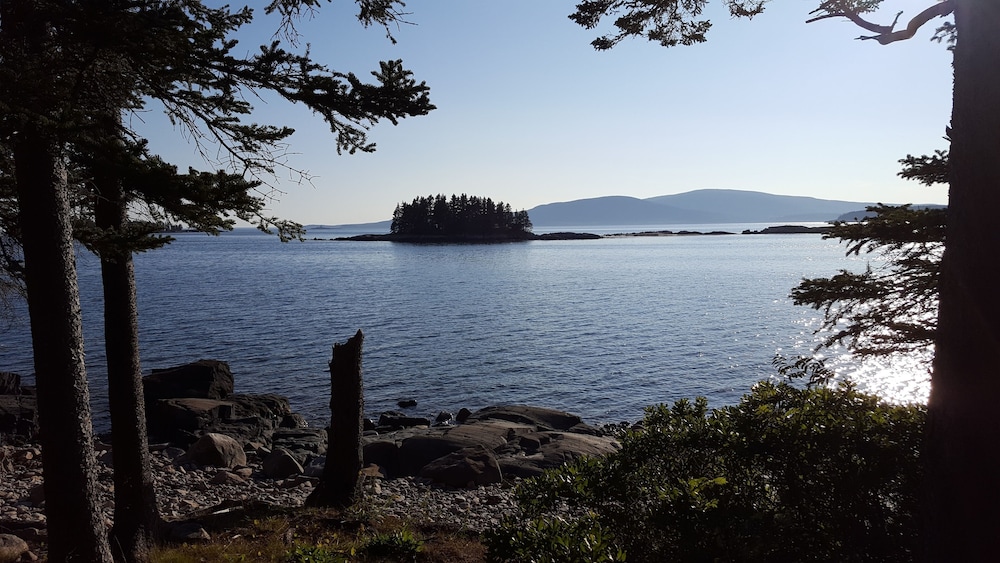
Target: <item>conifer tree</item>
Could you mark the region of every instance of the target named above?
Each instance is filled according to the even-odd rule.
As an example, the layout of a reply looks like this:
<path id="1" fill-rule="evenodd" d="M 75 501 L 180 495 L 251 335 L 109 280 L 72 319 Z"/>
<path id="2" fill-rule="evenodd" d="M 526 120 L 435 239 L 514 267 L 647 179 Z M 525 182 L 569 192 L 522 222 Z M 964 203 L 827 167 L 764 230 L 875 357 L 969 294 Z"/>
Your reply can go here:
<path id="1" fill-rule="evenodd" d="M 989 560 L 1000 551 L 1000 539 L 994 531 L 1000 528 L 1000 487 L 983 477 L 1000 473 L 1000 427 L 992 413 L 1000 396 L 1000 376 L 994 356 L 1000 342 L 1000 268 L 985 266 L 995 263 L 1000 246 L 1000 232 L 995 225 L 995 211 L 1000 208 L 1000 105 L 1000 41 L 1000 4 L 994 0 L 927 0 L 925 7 L 897 30 L 900 13 L 888 24 L 875 23 L 873 15 L 882 4 L 881 0 L 820 0 L 810 20 L 847 19 L 867 32 L 859 38 L 886 45 L 911 38 L 930 21 L 953 13 L 955 22 L 942 24 L 934 37 L 953 40 L 954 65 L 953 107 L 949 131 L 949 199 L 947 215 L 947 239 L 941 263 L 938 316 L 928 412 L 928 448 L 925 457 L 928 560 Z M 700 15 L 708 0 L 583 0 L 570 19 L 585 27 L 594 28 L 606 18 L 613 18 L 614 31 L 593 41 L 596 49 L 608 49 L 628 37 L 643 37 L 666 46 L 688 45 L 704 41 L 711 24 Z M 734 17 L 751 17 L 764 11 L 766 0 L 722 0 Z"/>
<path id="2" fill-rule="evenodd" d="M 52 560 L 106 561 L 110 555 L 96 501 L 91 428 L 73 253 L 67 165 L 74 151 L 92 151 L 102 136 L 123 146 L 138 136 L 113 118 L 97 122 L 91 117 L 135 110 L 154 99 L 197 140 L 206 134 L 218 142 L 236 169 L 259 175 L 274 171 L 274 147 L 293 132 L 287 127 L 244 123 L 252 108 L 244 95 L 269 90 L 294 103 L 303 103 L 327 121 L 336 138 L 338 152 L 372 151 L 376 147 L 367 140 L 366 129 L 384 118 L 390 122 L 431 111 L 426 85 L 416 83 L 399 61 L 383 62 L 373 75 L 377 84 L 366 84 L 351 73 L 332 72 L 309 57 L 286 50 L 279 41 L 261 47 L 259 53 L 245 57 L 235 56 L 232 34 L 253 19 L 251 9 L 210 8 L 197 1 L 101 1 L 17 2 L 2 0 L 0 12 L 0 143 L 11 156 L 19 219 L 16 228 L 22 246 L 37 377 L 46 475 L 66 475 L 45 480 Z M 159 244 L 134 227 L 124 209 L 138 199 L 172 217 L 237 214 L 265 228 L 276 224 L 283 237 L 295 234 L 297 226 L 260 215 L 268 192 L 253 192 L 260 183 L 200 183 L 213 188 L 194 202 L 172 187 L 142 200 L 142 189 L 127 193 L 119 169 L 103 168 L 104 177 L 95 176 L 94 230 L 108 264 L 129 264 L 131 252 Z M 360 22 L 387 26 L 399 16 L 396 0 L 358 0 Z M 318 0 L 274 0 L 264 11 L 281 14 L 286 31 L 293 33 L 294 17 L 319 5 Z M 137 364 L 126 363 L 130 385 L 119 388 L 140 405 Z M 123 345 L 137 357 L 134 318 L 125 317 L 120 328 L 131 340 Z M 134 542 L 130 553 L 114 554 L 126 560 L 143 560 L 140 542 Z M 131 272 L 127 266 L 114 277 L 126 281 Z M 106 151 L 101 157 L 125 154 L 125 149 Z"/>
<path id="3" fill-rule="evenodd" d="M 824 313 L 823 324 L 817 332 L 827 332 L 822 347 L 845 344 L 855 356 L 880 356 L 924 350 L 933 345 L 937 324 L 938 292 L 941 256 L 944 247 L 946 210 L 941 208 L 914 208 L 909 205 L 893 206 L 882 204 L 868 208 L 866 216 L 857 221 L 836 222 L 824 238 L 837 239 L 847 244 L 847 255 L 876 254 L 881 264 L 874 268 L 869 264 L 864 272 L 841 271 L 830 278 L 805 279 L 791 291 L 794 304 L 810 306 Z M 938 151 L 932 156 L 908 156 L 900 161 L 905 167 L 898 175 L 928 185 L 947 182 L 947 151 Z"/>

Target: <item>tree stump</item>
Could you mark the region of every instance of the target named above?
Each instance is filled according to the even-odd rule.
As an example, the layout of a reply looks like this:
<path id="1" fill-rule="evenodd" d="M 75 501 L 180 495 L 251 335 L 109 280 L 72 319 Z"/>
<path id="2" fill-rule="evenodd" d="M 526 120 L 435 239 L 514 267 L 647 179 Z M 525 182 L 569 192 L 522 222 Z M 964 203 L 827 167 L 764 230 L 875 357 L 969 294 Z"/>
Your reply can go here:
<path id="1" fill-rule="evenodd" d="M 344 508 L 352 505 L 360 494 L 361 485 L 360 474 L 363 464 L 362 432 L 363 428 L 362 346 L 364 335 L 359 331 L 344 344 L 334 344 L 330 365 L 331 385 L 331 421 L 328 433 L 328 445 L 324 469 L 319 483 L 306 500 L 306 506 Z"/>

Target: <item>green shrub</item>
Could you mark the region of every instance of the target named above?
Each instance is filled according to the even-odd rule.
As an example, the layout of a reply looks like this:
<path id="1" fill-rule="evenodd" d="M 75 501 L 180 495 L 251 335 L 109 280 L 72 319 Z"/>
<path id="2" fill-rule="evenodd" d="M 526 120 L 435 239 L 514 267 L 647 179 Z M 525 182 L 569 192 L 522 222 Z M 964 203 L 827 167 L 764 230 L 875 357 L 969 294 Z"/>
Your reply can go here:
<path id="1" fill-rule="evenodd" d="M 391 532 L 378 534 L 368 539 L 362 547 L 362 551 L 368 555 L 379 557 L 395 557 L 415 559 L 417 555 L 422 549 L 423 543 L 411 530 L 404 528 Z"/>
<path id="2" fill-rule="evenodd" d="M 288 563 L 345 563 L 350 560 L 348 553 L 326 546 L 296 545 L 288 555 Z"/>
<path id="3" fill-rule="evenodd" d="M 557 518 L 536 518 L 526 523 L 506 520 L 499 530 L 487 532 L 486 539 L 489 546 L 488 562 L 496 563 L 512 562 L 527 563 L 559 563 L 568 562 L 591 563 L 609 563 L 625 561 L 625 555 L 613 542 L 610 535 L 592 515 L 567 522 Z"/>
<path id="4" fill-rule="evenodd" d="M 601 459 L 584 459 L 521 484 L 517 495 L 528 523 L 509 521 L 486 539 L 494 561 L 515 561 L 511 549 L 527 526 L 568 543 L 579 542 L 596 529 L 605 545 L 624 551 L 630 561 L 792 561 L 913 561 L 919 549 L 917 504 L 925 407 L 890 405 L 847 384 L 832 388 L 798 388 L 787 383 L 759 383 L 739 404 L 710 411 L 704 398 L 648 408 L 641 426 L 624 434 L 620 451 Z M 584 524 L 553 525 L 556 514 L 583 514 Z M 538 560 L 567 561 L 587 560 L 572 556 Z M 539 518 L 548 528 L 535 523 Z"/>

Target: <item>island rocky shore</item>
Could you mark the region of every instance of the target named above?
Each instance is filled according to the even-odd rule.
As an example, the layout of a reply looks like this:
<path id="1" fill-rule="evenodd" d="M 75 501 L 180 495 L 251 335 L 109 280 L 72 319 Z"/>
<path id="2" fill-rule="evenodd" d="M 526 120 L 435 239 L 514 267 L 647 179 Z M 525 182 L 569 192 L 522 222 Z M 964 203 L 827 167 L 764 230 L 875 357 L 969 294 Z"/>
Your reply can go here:
<path id="1" fill-rule="evenodd" d="M 204 360 L 166 370 L 158 370 L 144 379 L 153 468 L 160 513 L 171 524 L 175 539 L 189 541 L 210 537 L 197 519 L 221 511 L 239 510 L 250 502 L 298 508 L 317 484 L 325 463 L 327 429 L 310 427 L 290 407 L 287 399 L 277 394 L 249 395 L 233 394 L 233 377 L 225 361 Z M 618 449 L 617 441 L 574 415 L 541 407 L 515 405 L 439 414 L 435 421 L 395 411 L 366 422 L 364 435 L 363 508 L 370 513 L 479 531 L 496 526 L 504 516 L 517 511 L 511 487 L 517 482 L 581 456 L 601 456 Z M 0 545 L 5 534 L 25 541 L 35 549 L 46 540 L 41 461 L 44 452 L 37 446 L 33 390 L 22 386 L 14 374 L 3 374 L 0 395 Z M 99 436 L 95 446 L 100 472 L 101 505 L 110 526 L 113 510 L 113 495 L 110 436 Z"/>
<path id="2" fill-rule="evenodd" d="M 566 232 L 557 232 L 541 234 L 524 233 L 511 237 L 496 235 L 481 236 L 473 235 L 454 236 L 436 235 L 374 234 L 365 234 L 331 239 L 337 241 L 382 241 L 433 244 L 460 243 L 485 243 L 518 242 L 537 240 L 589 240 L 607 238 L 640 237 L 657 237 L 734 235 L 738 233 L 727 231 L 656 230 L 652 231 L 625 232 L 601 235 L 592 233 Z M 767 234 L 825 234 L 831 231 L 832 225 L 816 226 L 790 225 L 769 226 L 759 230 L 744 229 L 740 234 L 746 235 Z M 316 238 L 312 240 L 327 240 Z"/>

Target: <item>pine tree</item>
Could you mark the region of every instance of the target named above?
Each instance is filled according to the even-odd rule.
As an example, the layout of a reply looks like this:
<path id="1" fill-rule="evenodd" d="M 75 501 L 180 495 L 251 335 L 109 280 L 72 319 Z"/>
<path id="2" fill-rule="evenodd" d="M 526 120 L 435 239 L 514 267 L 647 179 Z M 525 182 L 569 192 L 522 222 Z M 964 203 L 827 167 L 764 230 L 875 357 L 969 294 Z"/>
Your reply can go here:
<path id="1" fill-rule="evenodd" d="M 916 209 L 909 205 L 893 206 L 881 204 L 867 209 L 868 214 L 859 221 L 837 222 L 823 238 L 838 239 L 847 245 L 847 255 L 876 254 L 881 264 L 875 268 L 869 266 L 861 273 L 842 270 L 833 277 L 805 279 L 791 291 L 794 304 L 810 306 L 824 313 L 823 324 L 817 332 L 829 333 L 821 346 L 846 345 L 855 356 L 881 356 L 929 349 L 933 344 L 936 332 L 941 257 L 945 242 L 946 210 L 941 208 Z M 947 182 L 947 151 L 937 151 L 933 156 L 907 157 L 899 161 L 904 166 L 899 175 L 929 185 Z"/>
<path id="2" fill-rule="evenodd" d="M 271 90 L 293 103 L 303 103 L 325 119 L 336 137 L 338 152 L 372 151 L 376 147 L 367 140 L 367 128 L 383 119 L 393 122 L 432 111 L 425 84 L 417 84 L 399 61 L 383 62 L 373 75 L 377 84 L 364 83 L 353 74 L 330 71 L 305 55 L 293 54 L 276 41 L 249 57 L 234 56 L 231 34 L 253 19 L 251 9 L 208 8 L 202 2 L 106 1 L 0 2 L 0 143 L 12 158 L 19 220 L 15 230 L 22 246 L 37 376 L 46 475 L 72 473 L 66 478 L 45 480 L 52 560 L 108 561 L 109 551 L 96 505 L 91 428 L 73 256 L 67 168 L 75 153 L 92 156 L 100 138 L 114 139 L 120 147 L 143 146 L 140 138 L 117 119 L 94 120 L 93 116 L 136 110 L 151 99 L 160 102 L 175 122 L 187 128 L 197 140 L 205 133 L 218 140 L 234 165 L 259 177 L 274 171 L 273 148 L 292 132 L 287 127 L 246 124 L 241 119 L 251 113 L 246 93 Z M 209 217 L 233 213 L 264 228 L 276 226 L 283 239 L 297 234 L 297 225 L 261 215 L 268 192 L 254 192 L 259 182 L 189 182 L 175 176 L 157 186 L 166 190 L 150 194 L 145 185 L 126 192 L 127 169 L 110 169 L 114 172 L 92 181 L 96 200 L 90 240 L 101 247 L 102 262 L 108 265 L 106 283 L 134 301 L 134 290 L 128 287 L 130 254 L 162 243 L 120 212 L 132 202 L 141 201 L 164 216 L 201 219 L 214 228 L 226 228 L 230 220 Z M 388 26 L 399 14 L 395 0 L 358 0 L 361 23 Z M 108 318 L 123 348 L 137 360 L 134 316 L 114 314 Z M 301 11 L 318 6 L 318 0 L 275 0 L 265 10 L 280 14 L 288 31 Z M 140 404 L 137 363 L 129 360 L 115 389 Z M 133 561 L 145 559 L 140 540 L 114 556 Z M 127 149 L 101 150 L 103 158 L 126 155 Z M 109 310 L 129 311 L 133 303 L 109 303 Z M 187 199 L 184 189 L 196 186 L 199 199 Z M 142 482 L 144 475 L 122 475 Z M 137 494 L 130 501 L 149 504 Z M 140 465 L 122 472 L 146 471 Z M 188 176 L 203 179 L 193 171 Z"/>
<path id="3" fill-rule="evenodd" d="M 899 29 L 895 29 L 899 16 L 889 25 L 876 24 L 869 15 L 878 9 L 882 0 L 834 0 L 819 2 L 811 21 L 844 17 L 869 33 L 859 38 L 885 45 L 908 39 L 931 20 L 954 13 L 954 22 L 940 26 L 935 37 L 953 41 L 954 95 L 949 137 L 949 199 L 947 215 L 947 239 L 941 264 L 938 315 L 929 403 L 928 450 L 925 456 L 927 492 L 927 557 L 931 560 L 989 560 L 1000 550 L 1000 538 L 994 533 L 1000 526 L 1000 488 L 983 478 L 1000 473 L 1000 428 L 992 413 L 1000 394 L 1000 378 L 994 357 L 1000 341 L 1000 268 L 985 266 L 995 263 L 1000 244 L 1000 231 L 995 226 L 995 210 L 1000 208 L 1000 107 L 995 103 L 1000 96 L 1000 4 L 994 0 L 945 0 L 931 3 Z M 704 42 L 711 23 L 699 17 L 708 0 L 587 0 L 579 3 L 571 19 L 584 27 L 594 28 L 606 17 L 614 18 L 615 31 L 593 41 L 596 49 L 608 49 L 628 37 L 643 37 L 666 46 Z M 765 0 L 723 0 L 734 17 L 751 17 L 764 11 Z"/>

